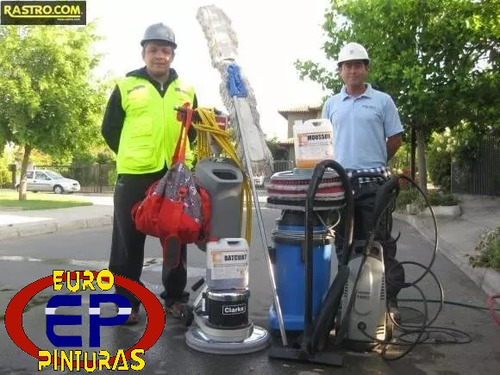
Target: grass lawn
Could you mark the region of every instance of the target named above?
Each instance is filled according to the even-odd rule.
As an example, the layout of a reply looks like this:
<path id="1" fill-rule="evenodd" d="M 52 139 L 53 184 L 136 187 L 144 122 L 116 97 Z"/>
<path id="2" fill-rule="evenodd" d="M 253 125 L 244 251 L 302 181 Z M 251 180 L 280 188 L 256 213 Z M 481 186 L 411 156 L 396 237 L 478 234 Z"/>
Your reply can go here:
<path id="1" fill-rule="evenodd" d="M 71 195 L 60 195 L 45 193 L 39 193 L 27 192 L 26 200 L 22 201 L 19 200 L 19 193 L 15 191 L 1 190 L 0 193 L 0 211 L 7 209 L 9 211 L 14 209 L 25 210 L 37 210 L 50 209 L 65 208 L 81 206 L 88 206 L 93 204 L 87 201 L 72 197 Z"/>

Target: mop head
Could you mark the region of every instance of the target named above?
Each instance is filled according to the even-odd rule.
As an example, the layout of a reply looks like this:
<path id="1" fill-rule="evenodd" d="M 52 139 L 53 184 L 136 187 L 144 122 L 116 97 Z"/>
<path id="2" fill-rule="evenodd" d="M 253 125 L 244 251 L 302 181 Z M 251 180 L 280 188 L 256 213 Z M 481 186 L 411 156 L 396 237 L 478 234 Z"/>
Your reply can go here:
<path id="1" fill-rule="evenodd" d="M 221 9 L 212 5 L 199 7 L 197 14 L 197 19 L 201 26 L 207 40 L 213 68 L 219 71 L 222 79 L 220 87 L 221 98 L 229 114 L 232 138 L 237 148 L 238 155 L 241 161 L 246 162 L 244 146 L 252 164 L 246 166 L 247 170 L 253 169 L 258 173 L 268 175 L 272 174 L 273 168 L 273 157 L 265 141 L 265 135 L 259 124 L 260 118 L 254 93 L 247 79 L 236 62 L 238 54 L 238 43 L 236 35 L 231 26 L 231 21 Z M 242 142 L 242 132 L 244 132 L 246 145 Z"/>

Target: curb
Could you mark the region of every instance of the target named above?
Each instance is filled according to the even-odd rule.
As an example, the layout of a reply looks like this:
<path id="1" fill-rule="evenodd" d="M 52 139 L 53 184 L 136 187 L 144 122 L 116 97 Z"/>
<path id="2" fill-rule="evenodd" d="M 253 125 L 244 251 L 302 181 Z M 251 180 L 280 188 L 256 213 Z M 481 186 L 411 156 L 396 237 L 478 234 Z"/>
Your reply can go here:
<path id="1" fill-rule="evenodd" d="M 113 219 L 112 215 L 105 215 L 107 216 L 96 217 L 84 219 L 80 219 L 61 222 L 57 222 L 53 220 L 49 220 L 35 223 L 20 224 L 16 224 L 0 228 L 0 240 L 5 240 L 44 234 L 48 234 L 60 231 L 74 230 L 98 227 L 103 227 L 112 225 Z"/>
<path id="2" fill-rule="evenodd" d="M 439 235 L 439 225 L 438 228 L 438 251 L 444 255 L 459 268 L 477 285 L 488 295 L 497 295 L 500 291 L 500 272 L 488 268 L 476 267 L 472 267 L 469 265 L 467 260 L 457 256 L 458 251 L 448 242 Z M 397 213 L 393 213 L 393 217 L 407 223 L 416 229 L 424 237 L 432 243 L 434 240 L 434 234 L 413 215 L 408 215 Z"/>

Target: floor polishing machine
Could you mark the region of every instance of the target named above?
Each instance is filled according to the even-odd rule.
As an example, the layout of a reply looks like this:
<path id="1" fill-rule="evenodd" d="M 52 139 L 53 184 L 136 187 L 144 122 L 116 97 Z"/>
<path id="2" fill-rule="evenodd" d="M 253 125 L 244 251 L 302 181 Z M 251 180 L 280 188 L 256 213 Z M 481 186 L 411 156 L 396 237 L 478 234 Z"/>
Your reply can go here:
<path id="1" fill-rule="evenodd" d="M 189 328 L 185 336 L 187 345 L 194 350 L 207 353 L 233 355 L 250 353 L 265 349 L 270 344 L 270 334 L 264 329 L 254 324 L 249 318 L 249 307 L 250 291 L 248 287 L 249 249 L 247 241 L 239 236 L 241 229 L 241 187 L 243 179 L 242 172 L 230 159 L 208 158 L 200 161 L 196 167 L 196 175 L 201 184 L 206 188 L 211 198 L 211 237 L 218 238 L 199 248 L 206 252 L 207 266 L 206 278 L 199 281 L 191 288 L 196 291 L 202 287 L 193 303 L 185 305 L 182 312 L 182 320 Z"/>

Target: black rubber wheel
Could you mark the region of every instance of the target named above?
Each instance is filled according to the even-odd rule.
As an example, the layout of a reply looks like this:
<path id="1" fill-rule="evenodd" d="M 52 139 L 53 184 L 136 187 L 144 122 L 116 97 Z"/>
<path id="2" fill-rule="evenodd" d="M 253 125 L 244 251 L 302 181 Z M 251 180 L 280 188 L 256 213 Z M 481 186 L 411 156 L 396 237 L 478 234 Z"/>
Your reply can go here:
<path id="1" fill-rule="evenodd" d="M 193 308 L 191 305 L 185 304 L 182 306 L 181 313 L 181 321 L 183 325 L 187 327 L 191 326 L 192 323 L 194 319 L 194 315 Z"/>

